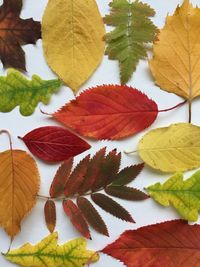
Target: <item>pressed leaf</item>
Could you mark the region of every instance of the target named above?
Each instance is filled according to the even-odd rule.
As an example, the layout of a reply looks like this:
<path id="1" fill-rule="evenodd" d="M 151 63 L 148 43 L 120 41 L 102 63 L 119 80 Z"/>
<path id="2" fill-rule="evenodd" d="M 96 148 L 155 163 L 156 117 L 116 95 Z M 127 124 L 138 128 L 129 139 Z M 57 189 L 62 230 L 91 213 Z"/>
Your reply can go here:
<path id="1" fill-rule="evenodd" d="M 110 25 L 116 28 L 110 32 L 106 34 L 105 39 L 107 43 L 107 47 L 106 52 L 110 59 L 118 60 L 119 62 L 121 83 L 124 84 L 128 82 L 136 68 L 139 60 L 147 57 L 147 44 L 152 42 L 155 38 L 157 30 L 150 18 L 154 16 L 155 12 L 150 6 L 139 1 L 117 0 L 113 0 L 109 5 L 111 8 L 111 13 L 104 18 L 105 23 L 110 26 Z"/>
<path id="2" fill-rule="evenodd" d="M 153 184 L 155 185 L 150 186 L 146 189 L 151 197 L 157 201 L 160 204 L 166 207 L 171 205 L 175 208 L 182 218 L 191 221 L 197 221 L 198 217 L 198 213 L 200 210 L 200 171 L 195 172 L 190 178 L 184 181 L 183 178 L 183 174 L 180 173 L 176 174 L 167 180 L 163 185 L 159 183 Z"/>
<path id="3" fill-rule="evenodd" d="M 59 0 L 55 1 L 49 1 L 43 17 L 42 26 L 43 45 L 45 56 L 49 65 L 68 86 L 76 93 L 80 87 L 92 74 L 100 63 L 103 57 L 105 45 L 103 39 L 105 33 L 103 21 L 100 14 L 95 0 L 87 0 L 87 2 L 80 0 Z"/>
<path id="4" fill-rule="evenodd" d="M 64 188 L 67 181 L 71 172 L 72 167 L 73 163 L 73 158 L 69 158 L 69 159 L 62 163 L 62 165 L 61 165 L 56 173 L 56 174 L 50 188 L 50 195 L 53 199 L 54 198 L 61 196 L 64 192 Z"/>
<path id="5" fill-rule="evenodd" d="M 175 267 L 181 266 L 186 267 L 197 266 L 199 265 L 200 247 L 200 225 L 188 225 L 187 222 L 180 220 L 176 220 L 143 227 L 136 230 L 130 230 L 125 232 L 113 243 L 104 248 L 102 252 L 111 256 L 121 261 L 128 267 L 139 267 L 143 266 L 150 267 Z"/>
<path id="6" fill-rule="evenodd" d="M 84 217 L 80 209 L 76 206 L 72 200 L 68 199 L 69 200 L 63 201 L 63 207 L 65 214 L 69 217 L 71 222 L 73 225 L 85 238 L 90 239 L 91 239 L 91 237 L 89 229 L 87 222 Z"/>
<path id="7" fill-rule="evenodd" d="M 91 197 L 94 202 L 104 210 L 107 212 L 120 219 L 125 220 L 125 221 L 134 223 L 134 221 L 129 213 L 123 207 L 113 200 L 107 196 L 103 194 L 99 193 L 94 193 L 96 194 L 92 194 Z"/>
<path id="8" fill-rule="evenodd" d="M 109 186 L 105 188 L 105 192 L 110 195 L 119 198 L 129 200 L 135 201 L 139 201 L 147 199 L 149 197 L 146 194 L 139 190 L 134 188 L 123 186 Z"/>
<path id="9" fill-rule="evenodd" d="M 79 154 L 85 151 L 90 148 L 90 145 L 85 141 L 81 139 L 77 136 L 65 129 L 60 127 L 54 126 L 45 126 L 47 127 L 42 127 L 35 129 L 27 134 L 22 138 L 20 137 L 25 143 L 29 150 L 36 156 L 45 161 L 56 162 L 66 160 L 71 157 Z"/>
<path id="10" fill-rule="evenodd" d="M 123 186 L 128 184 L 134 180 L 140 173 L 144 167 L 144 163 L 136 165 L 128 167 L 127 167 L 122 170 L 116 175 L 115 179 L 112 183 L 112 185 L 117 186 Z"/>
<path id="11" fill-rule="evenodd" d="M 200 8 L 195 8 L 190 4 L 189 0 L 184 0 L 182 6 L 178 6 L 173 16 L 167 16 L 166 23 L 163 29 L 159 33 L 153 48 L 153 57 L 149 62 L 151 71 L 158 85 L 164 90 L 178 95 L 190 100 L 200 95 L 200 57 L 199 40 L 197 37 L 199 34 L 200 22 L 199 18 L 200 14 Z"/>
<path id="12" fill-rule="evenodd" d="M 70 128 L 81 135 L 95 139 L 102 139 L 117 140 L 137 133 L 150 126 L 154 122 L 157 117 L 158 112 L 158 108 L 156 103 L 138 90 L 128 86 L 110 85 L 102 85 L 85 91 L 79 95 L 76 99 L 67 104 L 55 113 L 53 114 L 53 118 Z"/>
<path id="13" fill-rule="evenodd" d="M 27 80 L 19 71 L 13 69 L 9 69 L 6 77 L 0 75 L 0 100 L 1 98 L 0 107 L 0 112 L 9 112 L 17 106 L 21 107 L 20 108 L 20 113 L 25 116 L 32 115 L 38 103 L 41 102 L 44 104 L 48 104 L 52 94 L 57 92 L 61 85 L 60 81 L 56 79 L 52 80 L 42 80 L 38 75 L 33 75 L 31 81 Z"/>
<path id="14" fill-rule="evenodd" d="M 83 197 L 79 197 L 77 200 L 77 204 L 79 208 L 82 212 L 85 218 L 90 225 L 98 232 L 104 235 L 109 236 L 109 234 L 106 226 L 103 220 L 97 211 L 91 203 L 90 201 Z"/>
<path id="15" fill-rule="evenodd" d="M 47 200 L 45 204 L 44 211 L 46 224 L 48 229 L 51 232 L 49 233 L 53 233 L 55 229 L 56 223 L 56 209 L 55 202 L 51 200 Z"/>
<path id="16" fill-rule="evenodd" d="M 78 238 L 70 241 L 62 245 L 58 245 L 58 234 L 55 232 L 45 238 L 40 242 L 34 246 L 28 243 L 22 246 L 21 248 L 9 251 L 4 257 L 11 262 L 17 264 L 22 267 L 31 267 L 35 266 L 40 267 L 60 267 L 60 266 L 64 267 L 85 266 L 89 261 L 94 262 L 98 261 L 99 257 L 98 253 L 91 251 L 87 250 L 86 245 L 87 245 L 86 241 L 82 238 Z"/>
<path id="17" fill-rule="evenodd" d="M 40 182 L 39 175 L 36 163 L 26 152 L 19 150 L 8 150 L 0 154 L 0 194 L 1 198 L 0 205 L 0 224 L 5 230 L 12 239 L 20 230 L 20 225 L 22 220 L 30 211 L 36 203 L 36 196 L 39 190 L 39 184 Z"/>
<path id="18" fill-rule="evenodd" d="M 171 127 L 160 128 L 153 130 L 148 133 L 140 140 L 138 150 L 140 156 L 144 162 L 153 168 L 159 170 L 163 172 L 171 172 L 171 173 L 184 171 L 196 168 L 200 166 L 200 127 L 187 123 L 179 123 L 169 126 Z"/>
<path id="19" fill-rule="evenodd" d="M 27 44 L 36 44 L 37 39 L 41 38 L 41 27 L 40 22 L 37 22 L 32 19 L 21 19 L 20 15 L 22 7 L 22 0 L 4 0 L 3 4 L 0 8 L 0 23 L 1 27 L 0 32 L 0 57 L 4 67 L 10 67 L 17 68 L 22 70 L 26 70 L 25 61 L 25 54 L 21 46 Z"/>

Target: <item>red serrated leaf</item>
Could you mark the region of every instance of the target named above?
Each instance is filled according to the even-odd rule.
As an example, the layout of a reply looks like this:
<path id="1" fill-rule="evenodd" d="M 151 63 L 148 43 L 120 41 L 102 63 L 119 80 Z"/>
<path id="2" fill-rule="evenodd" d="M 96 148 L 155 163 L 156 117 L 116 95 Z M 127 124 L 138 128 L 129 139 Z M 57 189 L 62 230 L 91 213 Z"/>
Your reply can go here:
<path id="1" fill-rule="evenodd" d="M 56 198 L 64 194 L 64 188 L 68 178 L 69 178 L 69 174 L 70 175 L 73 163 L 73 158 L 69 158 L 69 159 L 62 163 L 62 164 L 58 170 L 51 185 L 50 190 L 50 195 L 52 198 Z"/>
<path id="2" fill-rule="evenodd" d="M 4 0 L 3 4 L 0 8 L 0 57 L 4 66 L 5 67 L 9 67 L 18 68 L 22 70 L 26 70 L 25 63 L 25 54 L 21 46 L 27 44 L 36 44 L 37 39 L 41 38 L 41 27 L 40 22 L 37 22 L 32 19 L 21 19 L 20 15 L 22 7 L 22 0 Z"/>
<path id="3" fill-rule="evenodd" d="M 48 127 L 43 127 L 35 129 L 23 137 L 24 138 L 18 137 L 24 141 L 30 151 L 36 156 L 45 161 L 54 162 L 62 161 L 79 154 L 85 151 L 90 148 L 89 144 L 77 136 L 65 129 L 60 127 L 52 126 L 46 126 Z"/>
<path id="4" fill-rule="evenodd" d="M 71 222 L 73 225 L 85 238 L 90 239 L 91 239 L 89 228 L 87 223 L 82 213 L 78 207 L 74 204 L 72 200 L 66 200 L 68 201 L 63 201 L 63 207 L 65 214 L 69 217 Z"/>
<path id="5" fill-rule="evenodd" d="M 123 186 L 109 186 L 105 188 L 105 192 L 110 195 L 116 197 L 123 199 L 135 201 L 139 201 L 144 200 L 149 198 L 150 197 L 143 192 L 137 189 L 129 187 Z"/>
<path id="6" fill-rule="evenodd" d="M 48 230 L 52 233 L 53 233 L 56 225 L 56 207 L 54 201 L 50 200 L 47 200 L 45 204 L 44 209 L 45 219 Z"/>
<path id="7" fill-rule="evenodd" d="M 111 256 L 123 262 L 128 267 L 176 267 L 180 266 L 185 267 L 190 267 L 199 266 L 200 246 L 200 225 L 188 225 L 187 222 L 180 220 L 174 220 L 176 221 L 171 221 L 153 225 L 140 228 L 137 230 L 131 230 L 123 233 L 118 240 L 104 248 L 102 252 Z"/>
<path id="8" fill-rule="evenodd" d="M 90 201 L 83 197 L 79 197 L 77 200 L 77 204 L 79 208 L 82 212 L 85 218 L 90 225 L 98 232 L 104 235 L 109 236 L 109 234 L 105 223 L 97 211 L 94 207 L 90 202 Z"/>
<path id="9" fill-rule="evenodd" d="M 114 216 L 120 219 L 125 220 L 125 221 L 134 223 L 134 221 L 133 219 L 127 210 L 125 209 L 119 204 L 112 199 L 105 195 L 100 193 L 94 193 L 96 194 L 92 194 L 91 197 L 94 202 L 104 210 Z"/>
<path id="10" fill-rule="evenodd" d="M 150 126 L 156 119 L 158 112 L 158 108 L 156 103 L 148 98 L 147 96 L 136 89 L 127 86 L 113 85 L 101 85 L 87 90 L 81 94 L 74 100 L 67 104 L 57 112 L 53 114 L 54 118 L 68 127 L 72 129 L 81 135 L 96 139 L 103 139 L 116 140 L 137 133 Z"/>
<path id="11" fill-rule="evenodd" d="M 64 193 L 66 197 L 72 196 L 73 195 L 77 193 L 81 186 L 83 182 L 85 174 L 86 174 L 89 162 L 90 162 L 90 156 L 88 155 L 81 161 L 80 162 L 74 170 L 70 176 L 68 180 L 65 185 Z"/>

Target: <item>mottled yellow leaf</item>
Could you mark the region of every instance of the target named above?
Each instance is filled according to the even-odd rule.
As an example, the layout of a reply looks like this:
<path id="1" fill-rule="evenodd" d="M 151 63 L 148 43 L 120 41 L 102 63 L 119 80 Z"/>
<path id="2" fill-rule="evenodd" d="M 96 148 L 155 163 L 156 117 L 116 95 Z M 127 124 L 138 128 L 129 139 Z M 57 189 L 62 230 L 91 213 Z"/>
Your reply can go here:
<path id="1" fill-rule="evenodd" d="M 41 242 L 34 246 L 28 243 L 18 249 L 10 251 L 8 254 L 4 255 L 6 259 L 12 262 L 17 264 L 22 267 L 75 267 L 84 266 L 88 263 L 95 262 L 99 260 L 99 255 L 93 251 L 90 251 L 85 248 L 87 244 L 86 240 L 82 238 L 78 238 L 68 242 L 61 246 L 57 245 L 58 239 L 58 235 L 56 232 L 43 239 Z"/>
<path id="2" fill-rule="evenodd" d="M 0 154 L 0 224 L 5 230 L 12 239 L 20 230 L 20 225 L 22 220 L 27 213 L 32 209 L 36 202 L 36 196 L 38 192 L 39 188 L 39 175 L 37 167 L 35 162 L 26 152 L 19 150 L 8 150 Z"/>
<path id="3" fill-rule="evenodd" d="M 160 128 L 153 130 L 149 132 L 140 140 L 138 150 L 140 156 L 144 162 L 153 168 L 162 171 L 171 173 L 176 172 L 180 172 L 196 168 L 200 166 L 200 127 L 187 123 L 180 123 L 169 126 L 171 127 Z"/>
<path id="4" fill-rule="evenodd" d="M 153 51 L 153 58 L 150 62 L 150 67 L 157 84 L 164 90 L 171 92 L 190 100 L 200 95 L 200 37 L 199 39 L 200 31 L 200 8 L 195 8 L 190 4 L 188 0 L 185 0 L 182 6 L 176 8 L 175 15 L 167 17 L 165 26 L 160 32 L 158 36 L 158 41 L 154 44 Z"/>
<path id="5" fill-rule="evenodd" d="M 56 74 L 76 93 L 80 87 L 92 74 L 100 63 L 103 57 L 105 46 L 103 39 L 105 32 L 103 20 L 100 14 L 95 0 L 50 0 L 45 11 L 42 23 L 42 30 L 43 44 L 45 56 L 49 65 Z"/>

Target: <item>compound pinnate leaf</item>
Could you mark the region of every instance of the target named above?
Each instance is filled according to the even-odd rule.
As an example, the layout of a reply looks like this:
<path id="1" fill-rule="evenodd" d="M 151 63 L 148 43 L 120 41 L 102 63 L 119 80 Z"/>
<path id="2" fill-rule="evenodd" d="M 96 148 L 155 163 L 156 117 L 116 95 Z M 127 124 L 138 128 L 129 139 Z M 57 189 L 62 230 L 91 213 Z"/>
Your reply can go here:
<path id="1" fill-rule="evenodd" d="M 45 161 L 52 162 L 57 162 L 61 161 L 66 160 L 71 157 L 75 156 L 89 149 L 90 145 L 85 141 L 80 138 L 74 134 L 63 128 L 55 126 L 45 126 L 47 127 L 42 127 L 35 129 L 27 134 L 23 138 L 19 137 L 21 139 L 22 139 L 30 151 L 36 156 L 41 159 Z"/>
<path id="2" fill-rule="evenodd" d="M 91 237 L 89 229 L 87 222 L 84 217 L 80 209 L 76 206 L 72 200 L 68 199 L 69 200 L 63 201 L 63 207 L 65 214 L 69 217 L 71 222 L 73 225 L 85 238 L 90 239 L 91 239 Z"/>
<path id="3" fill-rule="evenodd" d="M 22 220 L 30 211 L 36 203 L 36 196 L 39 190 L 39 185 L 40 181 L 37 166 L 35 162 L 26 152 L 19 150 L 8 150 L 0 154 L 0 173 L 1 171 L 0 180 L 0 193 L 1 197 L 0 208 L 0 224 L 5 230 L 12 239 L 20 230 L 20 225 Z"/>
<path id="4" fill-rule="evenodd" d="M 61 85 L 60 81 L 56 79 L 52 80 L 42 80 L 38 75 L 33 75 L 31 81 L 27 80 L 19 71 L 13 69 L 9 69 L 6 77 L 0 75 L 0 112 L 9 112 L 17 106 L 21 107 L 20 108 L 20 112 L 23 116 L 27 116 L 32 115 L 34 111 L 39 102 L 41 102 L 44 104 L 48 104 L 51 97 L 51 94 L 56 93 L 59 89 Z"/>
<path id="5" fill-rule="evenodd" d="M 170 205 L 174 206 L 174 207 L 184 220 L 185 219 L 191 221 L 197 221 L 198 217 L 198 213 L 200 210 L 200 172 L 199 170 L 188 179 L 183 181 L 183 174 L 180 173 L 176 174 L 170 178 L 162 185 L 159 182 L 154 185 L 150 186 L 146 189 L 150 196 L 154 199 L 160 204 L 166 207 Z"/>
<path id="6" fill-rule="evenodd" d="M 150 267 L 176 267 L 181 266 L 186 267 L 197 266 L 199 265 L 200 247 L 200 225 L 188 225 L 184 220 L 176 220 L 143 227 L 136 230 L 125 231 L 116 241 L 103 249 L 102 252 L 115 258 L 121 261 L 128 267 L 139 267 L 143 266 Z"/>
<path id="7" fill-rule="evenodd" d="M 25 61 L 25 54 L 21 46 L 27 44 L 36 44 L 37 39 L 41 38 L 41 27 L 40 22 L 37 22 L 32 19 L 21 19 L 20 15 L 22 7 L 22 0 L 4 0 L 3 4 L 0 8 L 0 23 L 1 27 L 0 32 L 0 57 L 5 68 L 6 67 L 10 67 L 17 68 L 22 70 L 26 70 Z"/>
<path id="8" fill-rule="evenodd" d="M 121 83 L 123 84 L 127 83 L 136 69 L 139 60 L 147 57 L 147 43 L 151 43 L 154 39 L 157 31 L 157 29 L 149 18 L 154 16 L 155 14 L 154 10 L 150 6 L 139 1 L 117 0 L 113 0 L 110 4 L 111 9 L 111 13 L 104 18 L 105 23 L 110 26 L 110 25 L 116 28 L 105 36 L 107 44 L 106 53 L 110 59 L 119 60 Z"/>
<path id="9" fill-rule="evenodd" d="M 79 238 L 72 240 L 68 242 L 63 245 L 58 245 L 58 235 L 55 231 L 55 233 L 51 234 L 36 245 L 34 246 L 28 243 L 22 246 L 21 248 L 9 251 L 9 253 L 5 254 L 4 257 L 11 262 L 16 264 L 22 267 L 31 267 L 35 266 L 40 267 L 60 267 L 60 266 L 64 267 L 85 266 L 89 262 L 95 262 L 99 260 L 99 255 L 93 251 L 89 251 L 86 247 L 87 243 L 83 238 Z"/>
<path id="10" fill-rule="evenodd" d="M 55 113 L 53 114 L 53 118 L 62 123 L 76 132 L 83 136 L 95 139 L 102 139 L 117 140 L 137 133 L 150 126 L 155 120 L 158 114 L 158 108 L 156 103 L 138 90 L 128 86 L 110 85 L 103 85 L 87 90 L 81 94 L 74 100 L 67 104 Z"/>
<path id="11" fill-rule="evenodd" d="M 148 133 L 140 140 L 138 150 L 140 156 L 144 162 L 153 168 L 159 170 L 163 172 L 167 172 L 172 173 L 185 171 L 196 168 L 200 166 L 200 127 L 187 123 L 179 123 L 169 126 L 171 127 L 160 128 L 153 130 Z"/>
<path id="12" fill-rule="evenodd" d="M 44 209 L 45 219 L 47 227 L 51 234 L 52 233 L 53 233 L 55 229 L 56 223 L 56 207 L 55 202 L 51 200 L 47 200 L 45 204 Z"/>
<path id="13" fill-rule="evenodd" d="M 95 0 L 87 0 L 87 2 L 80 0 L 59 0 L 55 1 L 51 0 L 48 4 L 43 17 L 42 28 L 43 44 L 45 56 L 49 65 L 68 86 L 76 93 L 80 87 L 92 74 L 100 63 L 103 57 L 105 46 L 103 39 L 105 32 L 104 25 Z"/>

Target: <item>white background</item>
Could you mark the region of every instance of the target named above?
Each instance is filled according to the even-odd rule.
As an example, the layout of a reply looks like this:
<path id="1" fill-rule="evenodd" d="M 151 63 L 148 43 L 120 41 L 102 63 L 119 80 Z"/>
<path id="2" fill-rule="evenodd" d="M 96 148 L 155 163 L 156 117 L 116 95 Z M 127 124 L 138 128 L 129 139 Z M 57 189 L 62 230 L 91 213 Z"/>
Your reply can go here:
<path id="1" fill-rule="evenodd" d="M 120 204 L 126 207 L 132 215 L 137 224 L 126 223 L 106 213 L 97 207 L 107 224 L 110 234 L 110 238 L 102 236 L 91 230 L 93 240 L 88 242 L 89 249 L 99 250 L 116 239 L 124 230 L 131 229 L 135 229 L 142 226 L 173 219 L 178 218 L 176 212 L 171 208 L 165 208 L 158 205 L 152 199 L 141 202 L 131 202 L 119 200 Z M 4 114 L 0 112 L 0 129 L 8 129 L 12 135 L 13 147 L 27 151 L 27 149 L 21 141 L 17 139 L 17 136 L 23 136 L 28 132 L 38 127 L 48 125 L 56 125 L 56 122 L 41 114 L 38 108 L 32 116 L 28 117 L 23 117 L 19 114 L 18 107 L 11 112 Z M 146 93 L 148 96 L 156 101 L 160 109 L 168 108 L 182 101 L 183 100 L 175 95 L 163 91 L 156 87 L 149 71 L 147 61 L 140 61 L 137 70 L 128 84 Z M 49 234 L 44 222 L 43 209 L 44 201 L 38 200 L 37 204 L 29 216 L 25 218 L 22 224 L 22 230 L 16 237 L 11 248 L 16 248 L 27 242 L 34 244 Z M 56 77 L 48 67 L 43 56 L 42 42 L 40 39 L 35 46 L 31 45 L 27 45 L 23 47 L 26 54 L 27 70 L 27 75 L 29 78 L 33 74 L 37 74 L 46 79 L 51 79 Z M 119 83 L 119 71 L 117 62 L 111 61 L 105 56 L 102 63 L 98 69 L 88 82 L 82 88 L 82 89 L 100 84 Z M 119 141 L 112 142 L 108 141 L 90 142 L 92 148 L 84 153 L 76 157 L 75 163 L 89 153 L 93 154 L 102 147 L 107 146 L 107 151 L 116 148 L 120 151 L 128 148 L 133 150 L 137 150 L 137 144 L 139 140 L 149 129 L 135 136 Z M 170 0 L 166 1 L 154 0 L 147 0 L 143 1 L 149 4 L 155 9 L 157 14 L 153 20 L 160 29 L 164 24 L 166 15 L 174 12 L 176 6 L 183 2 L 180 0 Z M 62 210 L 61 203 L 57 203 L 57 225 L 56 230 L 58 231 L 60 243 L 62 243 L 79 236 L 72 226 Z M 187 105 L 176 110 L 169 112 L 160 114 L 151 129 L 168 125 L 177 122 L 186 122 L 188 118 Z M 164 182 L 170 175 L 164 175 L 146 167 L 140 175 L 131 185 L 141 189 L 159 181 Z M 36 20 L 41 20 L 46 5 L 48 0 L 24 0 L 24 5 L 21 17 L 26 18 L 32 17 Z M 36 159 L 38 164 L 41 177 L 41 186 L 40 193 L 44 195 L 48 195 L 49 186 L 59 165 L 47 165 Z M 53 96 L 49 106 L 41 106 L 44 111 L 51 113 L 55 111 L 64 104 L 74 97 L 70 89 L 64 86 L 58 94 Z M 105 255 L 101 254 L 100 261 L 95 266 L 117 267 L 124 266 L 119 262 Z M 4 252 L 7 251 L 9 244 L 9 238 L 6 234 L 3 229 L 0 229 L 0 251 Z M 127 156 L 123 153 L 122 158 L 122 167 L 141 162 L 137 154 L 133 156 Z M 98 5 L 102 16 L 109 13 L 108 0 L 97 0 Z M 197 99 L 193 104 L 193 123 L 199 125 L 200 123 L 198 103 Z M 8 148 L 8 141 L 6 136 L 0 136 L 0 150 L 3 151 Z M 14 266 L 6 261 L 0 255 L 0 266 L 5 267 Z M 1 64 L 0 69 L 1 75 L 5 74 Z M 200 0 L 193 1 L 193 4 L 200 4 Z M 186 178 L 193 172 L 185 174 Z"/>

